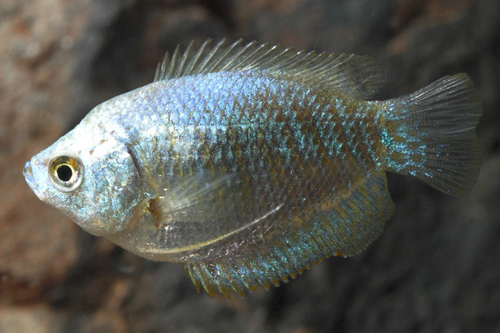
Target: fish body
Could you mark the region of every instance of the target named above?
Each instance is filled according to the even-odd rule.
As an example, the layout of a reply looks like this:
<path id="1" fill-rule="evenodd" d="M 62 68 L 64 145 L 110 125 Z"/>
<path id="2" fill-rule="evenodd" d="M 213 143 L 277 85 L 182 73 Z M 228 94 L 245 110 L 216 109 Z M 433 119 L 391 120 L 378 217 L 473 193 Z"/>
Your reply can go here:
<path id="1" fill-rule="evenodd" d="M 182 57 L 177 50 L 159 66 L 153 83 L 116 97 L 98 106 L 74 129 L 28 162 L 24 171 L 27 181 L 39 198 L 61 210 L 89 233 L 105 237 L 133 253 L 152 260 L 180 262 L 198 289 L 202 286 L 211 296 L 218 292 L 229 298 L 231 290 L 242 296 L 245 290 L 276 285 L 329 255 L 350 256 L 360 252 L 378 237 L 394 209 L 386 184 L 386 171 L 415 176 L 441 191 L 454 195 L 466 193 L 472 186 L 479 170 L 480 156 L 475 130 L 481 111 L 471 81 L 464 73 L 444 78 L 410 95 L 385 101 L 367 101 L 383 82 L 383 70 L 369 57 L 301 52 L 264 45 L 235 43 L 227 48 L 222 42 L 211 48 L 208 41 L 195 51 L 190 45 Z"/>

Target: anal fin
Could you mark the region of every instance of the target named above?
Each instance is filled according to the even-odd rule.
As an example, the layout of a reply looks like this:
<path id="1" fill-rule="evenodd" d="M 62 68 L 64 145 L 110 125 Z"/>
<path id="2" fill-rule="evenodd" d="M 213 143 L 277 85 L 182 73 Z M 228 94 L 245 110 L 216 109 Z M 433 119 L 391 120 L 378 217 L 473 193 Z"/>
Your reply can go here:
<path id="1" fill-rule="evenodd" d="M 241 242 L 239 246 L 234 246 L 235 242 L 231 243 L 231 251 L 225 251 L 226 254 L 203 260 L 184 264 L 185 271 L 196 286 L 202 286 L 212 297 L 218 292 L 228 299 L 232 291 L 243 298 L 245 290 L 253 290 L 258 286 L 266 287 L 280 280 L 286 281 L 287 277 L 299 274 L 324 258 L 333 255 L 352 256 L 362 251 L 381 234 L 385 223 L 393 213 L 394 206 L 387 189 L 386 174 L 382 172 L 355 184 L 345 195 L 335 196 L 334 192 L 322 202 L 299 214 L 296 220 L 276 222 L 274 230 L 270 230 L 260 239 Z"/>
<path id="2" fill-rule="evenodd" d="M 323 247 L 328 247 L 334 245 L 333 251 L 325 254 L 330 255 L 352 256 L 357 254 L 362 251 L 377 238 L 382 233 L 385 223 L 392 215 L 394 211 L 394 205 L 387 188 L 387 181 L 384 171 L 380 174 L 368 179 L 357 187 L 350 196 L 339 201 L 333 205 L 330 209 L 318 212 L 312 216 L 311 223 L 326 232 L 316 234 L 322 241 Z"/>

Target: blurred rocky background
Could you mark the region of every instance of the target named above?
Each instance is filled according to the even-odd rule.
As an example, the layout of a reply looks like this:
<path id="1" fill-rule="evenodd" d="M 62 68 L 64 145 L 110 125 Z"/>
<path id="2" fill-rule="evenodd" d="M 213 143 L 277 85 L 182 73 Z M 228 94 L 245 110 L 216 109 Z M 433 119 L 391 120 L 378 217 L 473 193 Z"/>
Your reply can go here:
<path id="1" fill-rule="evenodd" d="M 1 0 L 0 13 L 0 332 L 357 332 L 500 332 L 500 116 L 498 92 L 500 81 L 500 0 L 239 0 Z M 244 299 L 224 300 L 197 293 L 179 265 L 149 262 L 124 251 L 105 240 L 88 235 L 61 214 L 40 202 L 26 185 L 21 174 L 25 161 L 76 125 L 92 107 L 109 98 L 153 81 L 155 67 L 166 51 L 172 51 L 178 43 L 201 42 L 208 37 L 253 40 L 327 52 L 348 52 L 371 55 L 387 68 L 387 84 L 377 97 L 383 99 L 411 92 L 446 74 L 468 72 L 476 85 L 484 110 L 478 131 L 485 158 L 477 184 L 470 194 L 460 198 L 448 197 L 415 180 L 390 174 L 389 185 L 397 210 L 380 238 L 357 258 L 329 258 L 282 287 L 252 292 Z"/>

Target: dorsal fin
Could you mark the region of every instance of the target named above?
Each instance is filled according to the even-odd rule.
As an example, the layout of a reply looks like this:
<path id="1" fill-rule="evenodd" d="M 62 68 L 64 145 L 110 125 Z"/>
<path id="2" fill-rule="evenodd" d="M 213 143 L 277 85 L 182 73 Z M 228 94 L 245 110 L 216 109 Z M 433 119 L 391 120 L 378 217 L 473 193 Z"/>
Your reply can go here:
<path id="1" fill-rule="evenodd" d="M 171 58 L 167 52 L 163 61 L 158 65 L 155 75 L 154 82 L 158 81 L 178 78 L 186 76 L 227 71 L 235 71 L 253 69 L 267 71 L 281 74 L 305 84 L 319 84 L 327 89 L 337 89 L 350 96 L 364 99 L 369 98 L 377 92 L 384 81 L 383 69 L 371 57 L 348 54 L 334 54 L 299 51 L 298 52 L 291 48 L 284 48 L 278 45 L 260 44 L 254 41 L 244 45 L 241 39 L 226 47 L 224 39 L 212 47 L 210 39 L 207 39 L 196 51 L 193 47 L 193 42 L 190 43 L 182 56 L 178 45 Z"/>

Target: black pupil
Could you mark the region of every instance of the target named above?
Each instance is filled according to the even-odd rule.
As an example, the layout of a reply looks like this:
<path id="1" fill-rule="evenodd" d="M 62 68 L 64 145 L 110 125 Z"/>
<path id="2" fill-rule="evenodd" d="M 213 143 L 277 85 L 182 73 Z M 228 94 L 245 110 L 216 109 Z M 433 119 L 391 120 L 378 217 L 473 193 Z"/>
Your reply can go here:
<path id="1" fill-rule="evenodd" d="M 60 180 L 66 182 L 70 180 L 72 176 L 73 172 L 71 168 L 69 166 L 65 165 L 62 165 L 57 168 L 57 175 Z"/>

